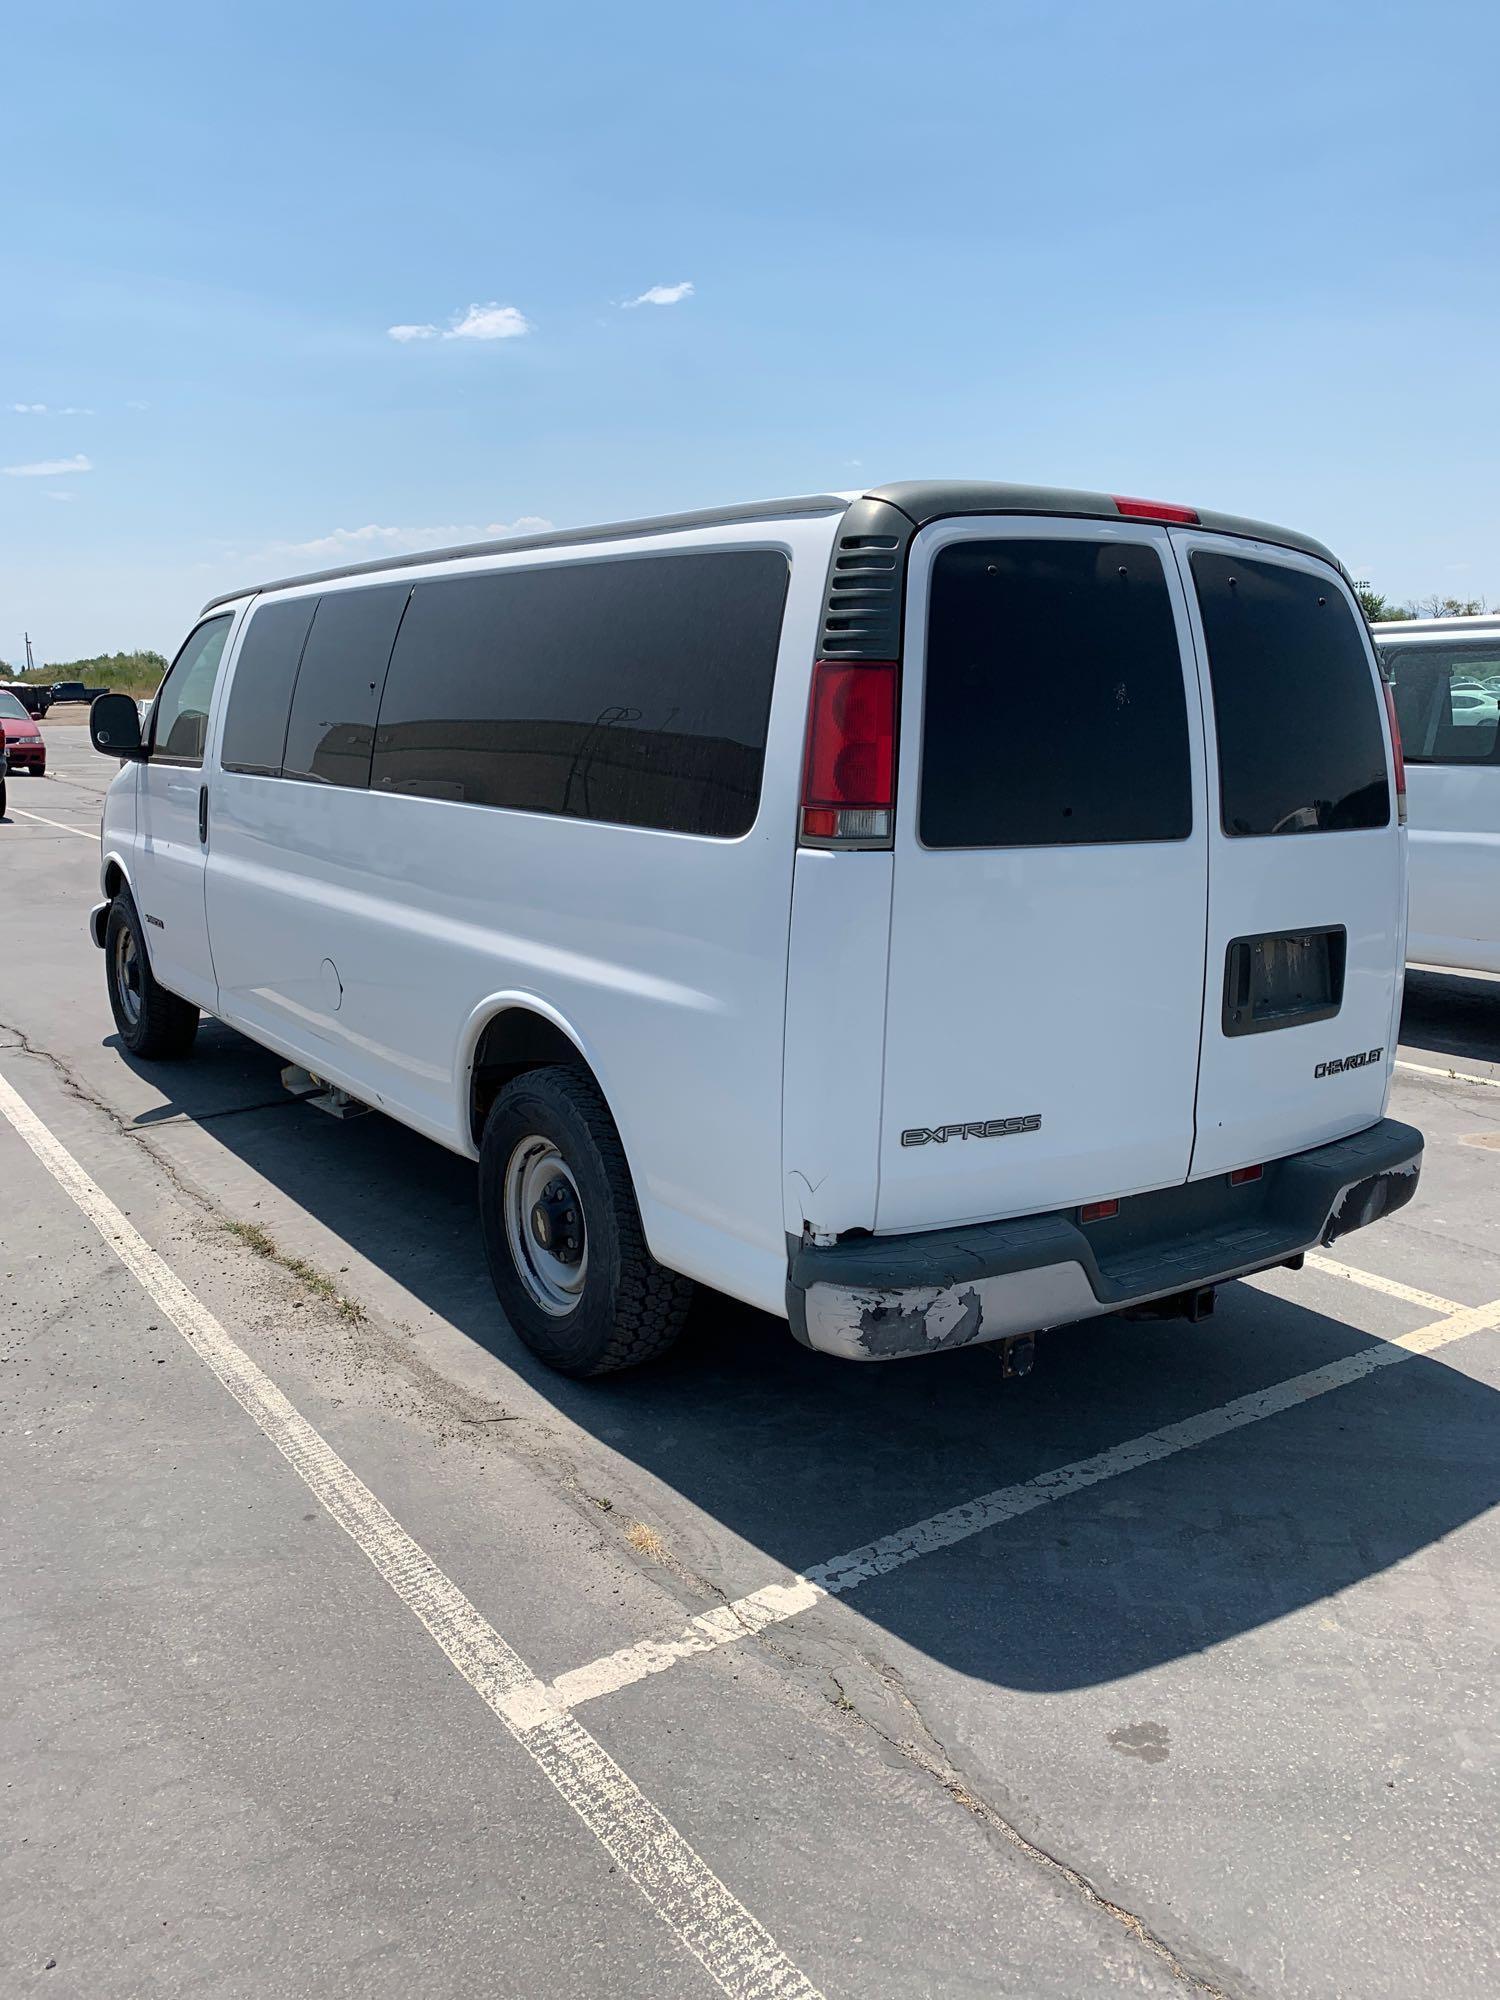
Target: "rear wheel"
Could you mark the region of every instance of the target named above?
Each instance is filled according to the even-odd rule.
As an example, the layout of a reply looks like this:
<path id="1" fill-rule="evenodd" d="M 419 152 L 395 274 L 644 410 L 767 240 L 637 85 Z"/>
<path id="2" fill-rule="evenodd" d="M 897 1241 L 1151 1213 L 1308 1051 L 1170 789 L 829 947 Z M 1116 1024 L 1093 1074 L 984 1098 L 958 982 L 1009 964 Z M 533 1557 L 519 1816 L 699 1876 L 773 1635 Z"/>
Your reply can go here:
<path id="1" fill-rule="evenodd" d="M 105 931 L 106 979 L 111 1008 L 119 1035 L 130 1052 L 143 1060 L 167 1060 L 185 1057 L 192 1047 L 199 1021 L 199 1009 L 160 986 L 151 970 L 139 916 L 129 892 L 122 890 L 111 904 Z"/>
<path id="2" fill-rule="evenodd" d="M 604 1099 L 590 1077 L 570 1067 L 550 1066 L 525 1072 L 502 1088 L 485 1122 L 480 1161 L 481 1222 L 491 1277 L 508 1320 L 526 1345 L 549 1366 L 573 1377 L 587 1377 L 634 1366 L 665 1352 L 678 1337 L 692 1297 L 693 1283 L 657 1265 L 647 1249 L 624 1151 Z"/>

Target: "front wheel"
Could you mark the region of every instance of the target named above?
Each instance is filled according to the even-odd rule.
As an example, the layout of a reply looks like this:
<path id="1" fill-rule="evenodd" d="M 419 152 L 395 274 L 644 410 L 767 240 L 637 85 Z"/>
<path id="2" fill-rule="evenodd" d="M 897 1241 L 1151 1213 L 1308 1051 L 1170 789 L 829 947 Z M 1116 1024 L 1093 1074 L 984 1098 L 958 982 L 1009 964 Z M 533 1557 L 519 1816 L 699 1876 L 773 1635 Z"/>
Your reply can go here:
<path id="1" fill-rule="evenodd" d="M 620 1139 L 602 1095 L 588 1075 L 562 1065 L 525 1071 L 502 1088 L 485 1122 L 480 1161 L 481 1224 L 492 1281 L 509 1322 L 531 1351 L 558 1372 L 582 1378 L 632 1367 L 664 1353 L 679 1336 L 693 1293 L 692 1282 L 657 1265 L 646 1246 L 633 1187 Z"/>
<path id="2" fill-rule="evenodd" d="M 111 1008 L 122 1042 L 132 1054 L 143 1060 L 171 1060 L 188 1055 L 199 1024 L 199 1009 L 160 986 L 151 970 L 139 916 L 129 892 L 122 890 L 111 903 L 105 931 L 106 981 Z"/>

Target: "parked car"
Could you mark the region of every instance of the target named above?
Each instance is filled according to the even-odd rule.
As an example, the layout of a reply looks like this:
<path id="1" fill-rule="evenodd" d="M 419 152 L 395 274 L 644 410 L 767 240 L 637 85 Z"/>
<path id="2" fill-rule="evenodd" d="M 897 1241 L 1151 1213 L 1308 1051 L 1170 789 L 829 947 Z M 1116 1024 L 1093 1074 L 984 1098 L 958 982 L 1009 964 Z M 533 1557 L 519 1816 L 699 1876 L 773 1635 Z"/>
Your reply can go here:
<path id="1" fill-rule="evenodd" d="M 4 736 L 11 773 L 25 771 L 36 776 L 45 775 L 46 749 L 44 740 L 35 719 L 9 689 L 0 688 L 0 732 Z"/>
<path id="2" fill-rule="evenodd" d="M 1410 1199 L 1422 1136 L 1385 1116 L 1400 996 L 1405 892 L 1400 776 L 1378 667 L 1345 572 L 1318 542 L 1256 521 L 1101 495 L 995 485 L 909 483 L 398 558 L 242 590 L 209 602 L 162 683 L 144 739 L 135 702 L 107 695 L 90 712 L 96 746 L 127 761 L 105 798 L 100 902 L 91 919 L 122 1044 L 140 1058 L 183 1056 L 205 1008 L 320 1080 L 329 1106 L 372 1105 L 479 1164 L 480 1223 L 496 1288 L 516 1333 L 553 1367 L 584 1376 L 646 1360 L 671 1343 L 696 1280 L 781 1316 L 807 1345 L 856 1360 L 925 1355 L 1115 1311 L 1201 1317 L 1217 1281 L 1300 1258 Z"/>
<path id="3" fill-rule="evenodd" d="M 88 687 L 82 681 L 71 680 L 55 682 L 49 691 L 54 704 L 71 703 L 90 703 L 108 689 L 100 687 Z"/>
<path id="4" fill-rule="evenodd" d="M 1500 615 L 1384 623 L 1375 629 L 1380 656 L 1393 685 L 1410 785 L 1410 908 L 1408 954 L 1415 963 L 1500 973 L 1500 668 Z"/>
<path id="5" fill-rule="evenodd" d="M 31 715 L 39 719 L 44 717 L 51 702 L 51 690 L 35 683 L 19 682 L 0 682 L 0 688 L 14 695 Z"/>

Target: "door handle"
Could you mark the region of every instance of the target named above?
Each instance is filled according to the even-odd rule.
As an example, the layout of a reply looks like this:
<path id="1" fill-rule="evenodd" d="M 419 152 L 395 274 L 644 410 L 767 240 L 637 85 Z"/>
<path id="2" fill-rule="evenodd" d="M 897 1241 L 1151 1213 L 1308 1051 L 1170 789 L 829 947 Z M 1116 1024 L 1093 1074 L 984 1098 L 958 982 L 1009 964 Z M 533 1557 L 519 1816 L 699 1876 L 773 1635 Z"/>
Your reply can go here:
<path id="1" fill-rule="evenodd" d="M 206 845 L 208 838 L 208 789 L 205 783 L 199 786 L 198 801 L 198 828 L 200 843 Z"/>

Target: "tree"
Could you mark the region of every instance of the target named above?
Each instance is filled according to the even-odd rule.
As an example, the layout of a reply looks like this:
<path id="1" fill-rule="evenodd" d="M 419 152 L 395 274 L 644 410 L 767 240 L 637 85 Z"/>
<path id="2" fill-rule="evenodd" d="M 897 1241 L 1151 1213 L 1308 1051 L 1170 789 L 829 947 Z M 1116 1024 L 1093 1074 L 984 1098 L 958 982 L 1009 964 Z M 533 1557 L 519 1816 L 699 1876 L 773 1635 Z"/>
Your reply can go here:
<path id="1" fill-rule="evenodd" d="M 1409 614 L 1426 618 L 1443 618 L 1480 615 L 1486 611 L 1487 605 L 1482 598 L 1459 599 L 1455 597 L 1434 595 L 1415 601 L 1409 607 Z"/>
<path id="2" fill-rule="evenodd" d="M 1392 603 L 1381 593 L 1376 592 L 1368 580 L 1354 583 L 1355 593 L 1367 620 L 1371 623 L 1401 620 L 1412 615 L 1410 611 Z"/>

